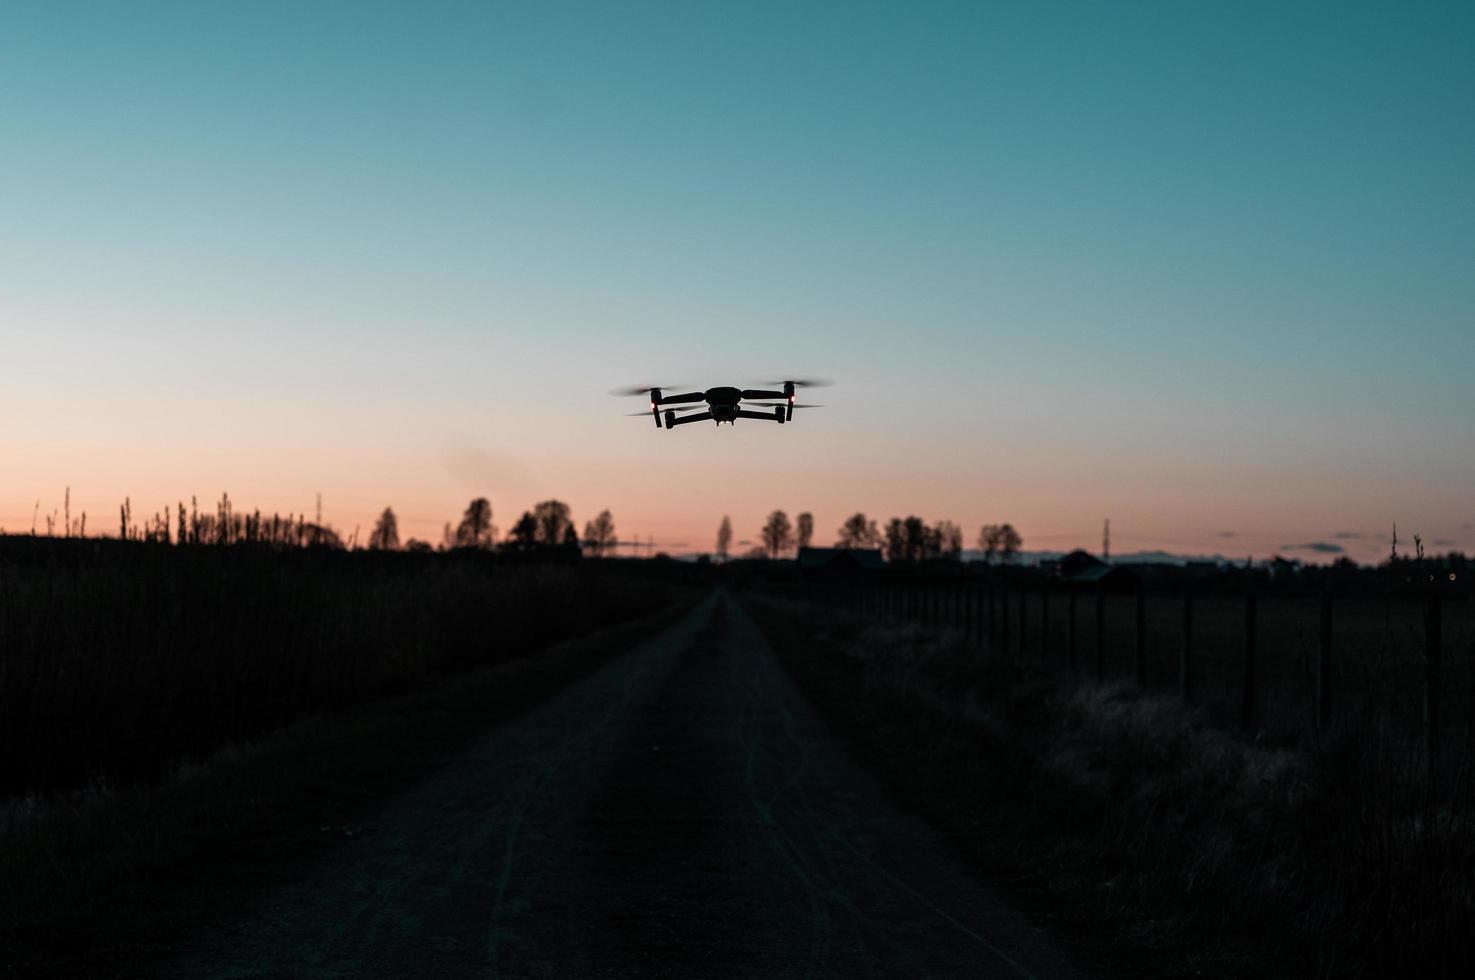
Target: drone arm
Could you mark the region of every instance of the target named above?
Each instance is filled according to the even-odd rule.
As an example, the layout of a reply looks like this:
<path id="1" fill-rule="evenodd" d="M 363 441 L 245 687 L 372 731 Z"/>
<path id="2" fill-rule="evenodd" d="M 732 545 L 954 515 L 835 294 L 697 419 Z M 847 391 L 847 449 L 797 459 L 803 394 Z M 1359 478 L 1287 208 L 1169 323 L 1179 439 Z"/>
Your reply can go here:
<path id="1" fill-rule="evenodd" d="M 771 412 L 758 412 L 746 410 L 737 410 L 736 416 L 742 418 L 747 418 L 759 420 L 784 422 L 783 418 Z"/>
<path id="2" fill-rule="evenodd" d="M 662 406 L 672 404 L 698 402 L 705 402 L 705 392 L 691 392 L 687 393 L 674 395 L 667 395 L 660 398 L 657 403 Z"/>
<path id="3" fill-rule="evenodd" d="M 688 423 L 706 420 L 711 420 L 713 416 L 711 412 L 701 412 L 678 417 L 668 420 L 667 428 L 671 428 Z"/>

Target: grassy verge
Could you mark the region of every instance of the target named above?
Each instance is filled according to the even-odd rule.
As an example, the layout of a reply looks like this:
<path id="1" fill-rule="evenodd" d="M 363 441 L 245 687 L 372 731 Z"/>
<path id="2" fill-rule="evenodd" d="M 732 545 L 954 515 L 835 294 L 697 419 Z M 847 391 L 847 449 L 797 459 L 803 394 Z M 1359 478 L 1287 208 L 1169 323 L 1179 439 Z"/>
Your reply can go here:
<path id="1" fill-rule="evenodd" d="M 952 835 L 965 862 L 995 881 L 1003 881 L 1023 908 L 1080 944 L 1084 956 L 1112 972 L 1135 976 L 1461 976 L 1475 941 L 1475 833 L 1466 817 L 1426 809 L 1403 746 L 1380 742 L 1376 732 L 1345 732 L 1313 750 L 1265 744 L 1217 730 L 1175 699 L 1123 686 L 1076 685 L 1062 679 L 1022 680 L 967 648 L 908 627 L 869 623 L 799 604 L 750 598 L 748 604 L 796 681 L 902 800 Z"/>
<path id="2" fill-rule="evenodd" d="M 418 691 L 302 720 L 252 743 L 236 743 L 199 765 L 184 767 L 155 787 L 113 791 L 99 787 L 58 797 L 15 800 L 0 810 L 0 971 L 44 975 L 134 976 L 169 951 L 175 937 L 244 903 L 344 837 L 384 799 L 415 784 L 431 766 L 499 722 L 523 711 L 634 647 L 642 639 L 680 617 L 697 597 L 689 596 L 654 615 L 561 644 L 515 661 L 467 672 Z"/>

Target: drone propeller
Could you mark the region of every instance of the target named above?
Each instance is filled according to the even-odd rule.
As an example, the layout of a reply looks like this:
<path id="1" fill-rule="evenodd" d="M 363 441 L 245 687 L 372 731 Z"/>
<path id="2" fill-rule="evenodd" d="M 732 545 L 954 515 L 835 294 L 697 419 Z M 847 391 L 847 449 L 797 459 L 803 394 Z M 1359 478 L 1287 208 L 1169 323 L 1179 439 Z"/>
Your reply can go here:
<path id="1" fill-rule="evenodd" d="M 620 397 L 627 397 L 643 395 L 648 395 L 651 391 L 667 389 L 672 390 L 678 390 L 685 386 L 668 385 L 670 386 L 642 386 L 622 387 L 611 390 L 610 395 Z"/>
<path id="2" fill-rule="evenodd" d="M 791 406 L 786 402 L 780 402 L 776 403 L 753 403 L 756 407 L 767 408 L 772 408 L 779 407 L 786 408 L 791 407 L 797 409 L 802 409 L 825 407 L 823 404 L 803 403 L 795 403 Z"/>
<path id="3" fill-rule="evenodd" d="M 831 380 L 814 378 L 805 380 L 793 379 L 774 381 L 767 381 L 763 383 L 772 387 L 781 387 L 787 384 L 791 384 L 797 387 L 824 387 L 831 386 L 835 383 Z"/>
<path id="4" fill-rule="evenodd" d="M 662 412 L 669 411 L 673 411 L 678 414 L 687 413 L 695 411 L 704 411 L 708 410 L 707 404 L 693 405 L 678 405 L 668 406 L 664 404 L 658 408 Z M 648 410 L 636 412 L 624 413 L 627 417 L 645 417 L 652 413 Z"/>

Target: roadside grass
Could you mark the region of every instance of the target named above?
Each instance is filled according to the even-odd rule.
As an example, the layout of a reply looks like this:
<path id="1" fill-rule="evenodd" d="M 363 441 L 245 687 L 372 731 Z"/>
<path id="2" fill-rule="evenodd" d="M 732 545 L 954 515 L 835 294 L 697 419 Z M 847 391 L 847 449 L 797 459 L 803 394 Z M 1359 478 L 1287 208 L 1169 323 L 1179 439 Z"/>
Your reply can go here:
<path id="1" fill-rule="evenodd" d="M 780 600 L 746 597 L 748 605 L 798 684 L 901 799 L 951 835 L 968 865 L 1007 885 L 1026 910 L 1079 944 L 1086 960 L 1131 976 L 1463 976 L 1475 944 L 1475 830 L 1466 814 L 1431 808 L 1415 762 L 1418 750 L 1395 732 L 1349 725 L 1313 746 L 1263 742 L 1222 731 L 1175 698 L 1125 685 L 1074 683 L 1062 676 L 1025 678 L 949 637 Z"/>
<path id="2" fill-rule="evenodd" d="M 684 592 L 660 612 L 514 660 L 462 673 L 413 692 L 311 716 L 250 742 L 231 743 L 202 763 L 183 765 L 154 787 L 111 788 L 102 784 L 60 795 L 19 797 L 0 808 L 0 971 L 45 976 L 134 976 L 169 954 L 177 937 L 229 913 L 351 835 L 383 800 L 414 785 L 428 770 L 494 726 L 531 707 L 622 654 L 684 614 L 699 596 Z"/>
<path id="3" fill-rule="evenodd" d="M 249 545 L 174 546 L 150 541 L 0 538 L 0 796 L 79 789 L 101 778 L 114 786 L 153 782 L 183 761 L 203 759 L 227 743 L 253 739 L 301 718 L 379 697 L 404 693 L 448 675 L 501 662 L 660 607 L 665 595 L 655 578 L 602 562 L 555 563 L 507 560 L 475 550 L 438 554 L 310 549 L 280 551 Z"/>

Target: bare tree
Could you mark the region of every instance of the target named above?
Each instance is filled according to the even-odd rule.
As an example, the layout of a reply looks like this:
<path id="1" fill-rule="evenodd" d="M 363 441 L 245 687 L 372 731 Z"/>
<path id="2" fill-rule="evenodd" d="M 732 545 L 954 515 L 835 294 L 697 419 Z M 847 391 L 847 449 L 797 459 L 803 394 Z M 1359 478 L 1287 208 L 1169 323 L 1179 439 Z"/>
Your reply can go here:
<path id="1" fill-rule="evenodd" d="M 796 528 L 797 548 L 809 548 L 813 535 L 814 523 L 813 515 L 808 512 L 801 512 L 796 519 Z"/>
<path id="2" fill-rule="evenodd" d="M 606 509 L 598 514 L 595 519 L 587 523 L 584 532 L 584 545 L 589 554 L 594 557 L 602 557 L 612 550 L 616 539 L 615 527 L 610 510 Z"/>
<path id="3" fill-rule="evenodd" d="M 836 547 L 844 549 L 878 548 L 882 542 L 882 536 L 875 522 L 867 519 L 865 513 L 856 513 L 846 520 L 839 530 Z"/>
<path id="4" fill-rule="evenodd" d="M 980 549 L 984 552 L 985 561 L 992 564 L 996 557 L 1004 563 L 1012 562 L 1017 554 L 1022 544 L 1022 538 L 1010 523 L 985 525 L 980 529 L 978 541 Z"/>
<path id="5" fill-rule="evenodd" d="M 492 544 L 491 531 L 492 508 L 490 503 L 485 497 L 472 500 L 455 532 L 453 546 L 458 547 L 466 547 L 487 548 Z"/>
<path id="6" fill-rule="evenodd" d="M 1018 554 L 1022 546 L 1022 539 L 1018 532 L 1013 528 L 1012 524 L 1006 523 L 1001 526 L 1000 543 L 1000 553 L 1002 561 L 1006 563 L 1012 563 Z"/>
<path id="7" fill-rule="evenodd" d="M 793 542 L 793 530 L 787 514 L 781 510 L 775 510 L 770 514 L 761 531 L 762 547 L 769 558 L 777 558 L 791 547 Z"/>
<path id="8" fill-rule="evenodd" d="M 718 531 L 716 543 L 716 552 L 720 560 L 726 560 L 729 554 L 733 536 L 732 525 L 729 517 L 724 515 Z"/>
<path id="9" fill-rule="evenodd" d="M 533 515 L 537 526 L 536 533 L 536 540 L 538 544 L 549 547 L 556 547 L 564 542 L 573 526 L 568 505 L 559 500 L 546 500 L 534 506 Z"/>
<path id="10" fill-rule="evenodd" d="M 934 539 L 932 533 L 923 520 L 913 514 L 904 519 L 894 518 L 888 522 L 885 532 L 885 544 L 887 560 L 893 562 L 920 562 L 929 556 L 929 542 Z"/>
<path id="11" fill-rule="evenodd" d="M 400 546 L 396 515 L 391 508 L 387 507 L 378 519 L 368 539 L 368 547 L 373 550 L 398 550 Z"/>
<path id="12" fill-rule="evenodd" d="M 932 528 L 929 541 L 929 557 L 953 561 L 959 560 L 962 548 L 963 534 L 961 527 L 950 520 L 941 520 Z"/>

